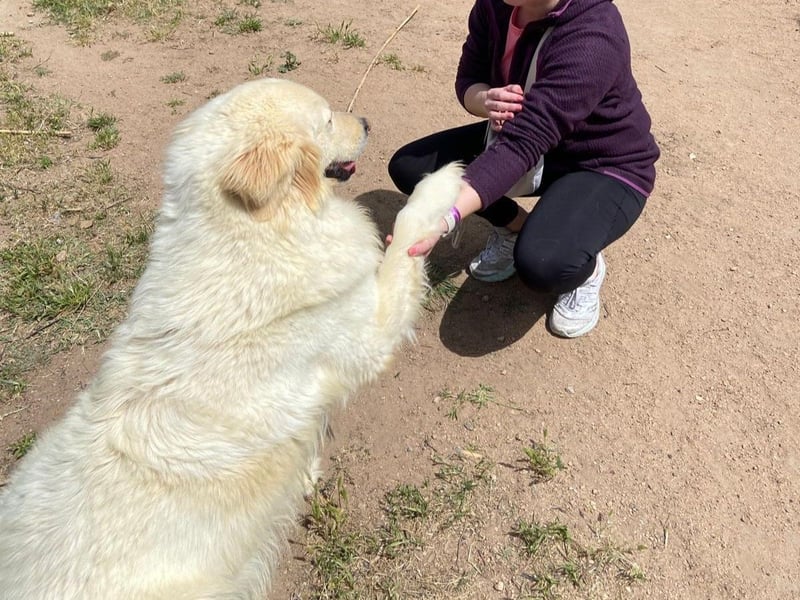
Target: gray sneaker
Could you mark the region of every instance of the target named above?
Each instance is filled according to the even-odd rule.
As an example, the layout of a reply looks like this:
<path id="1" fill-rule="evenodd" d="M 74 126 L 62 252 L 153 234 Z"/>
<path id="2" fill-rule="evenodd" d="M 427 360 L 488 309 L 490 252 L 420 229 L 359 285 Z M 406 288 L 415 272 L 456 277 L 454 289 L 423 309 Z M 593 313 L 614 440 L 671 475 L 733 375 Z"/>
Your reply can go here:
<path id="1" fill-rule="evenodd" d="M 515 273 L 515 269 L 513 253 L 518 234 L 510 231 L 504 227 L 495 227 L 489 236 L 486 246 L 482 252 L 472 260 L 469 266 L 469 272 L 476 279 L 487 282 L 498 282 L 508 279 Z"/>
<path id="2" fill-rule="evenodd" d="M 581 336 L 592 330 L 598 322 L 600 313 L 600 303 L 599 294 L 606 272 L 606 266 L 602 254 L 598 253 L 596 261 L 597 265 L 595 273 L 580 286 L 572 291 L 560 295 L 551 313 L 549 324 L 552 332 L 562 337 L 573 338 Z"/>

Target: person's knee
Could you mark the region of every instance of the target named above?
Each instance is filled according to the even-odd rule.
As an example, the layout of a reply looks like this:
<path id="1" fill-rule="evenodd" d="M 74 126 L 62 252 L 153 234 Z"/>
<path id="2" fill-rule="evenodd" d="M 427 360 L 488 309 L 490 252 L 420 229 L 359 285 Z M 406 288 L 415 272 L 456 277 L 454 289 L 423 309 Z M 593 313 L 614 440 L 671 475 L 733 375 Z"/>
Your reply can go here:
<path id="1" fill-rule="evenodd" d="M 587 277 L 586 272 L 590 268 L 585 258 L 573 257 L 573 259 L 562 255 L 554 254 L 536 254 L 515 252 L 515 263 L 518 275 L 523 283 L 532 290 L 541 293 L 553 293 L 560 294 L 571 290 L 578 286 Z"/>
<path id="2" fill-rule="evenodd" d="M 560 261 L 550 260 L 543 258 L 524 256 L 526 257 L 515 257 L 515 263 L 518 275 L 524 284 L 531 289 L 540 293 L 552 293 L 556 287 L 562 276 L 563 271 L 563 267 Z"/>
<path id="3" fill-rule="evenodd" d="M 394 184 L 402 193 L 411 194 L 417 182 L 414 177 L 413 171 L 408 164 L 408 158 L 399 152 L 392 156 L 388 163 L 387 167 L 389 176 Z"/>

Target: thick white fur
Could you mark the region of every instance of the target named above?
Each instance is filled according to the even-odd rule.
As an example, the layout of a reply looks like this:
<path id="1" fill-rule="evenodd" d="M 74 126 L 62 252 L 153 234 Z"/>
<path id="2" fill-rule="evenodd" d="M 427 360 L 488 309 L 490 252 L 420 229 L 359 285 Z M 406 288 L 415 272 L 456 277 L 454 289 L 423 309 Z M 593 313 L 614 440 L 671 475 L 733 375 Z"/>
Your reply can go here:
<path id="1" fill-rule="evenodd" d="M 286 81 L 262 80 L 244 84 L 198 109 L 178 127 L 166 158 L 164 199 L 153 237 L 148 265 L 132 297 L 129 315 L 116 331 L 96 377 L 62 421 L 43 434 L 13 474 L 0 499 L 0 597 L 4 600 L 104 600 L 263 599 L 287 527 L 292 525 L 307 481 L 305 473 L 316 457 L 327 411 L 383 371 L 396 347 L 409 336 L 426 285 L 423 260 L 407 256 L 408 245 L 436 231 L 439 219 L 452 205 L 460 185 L 461 168 L 453 164 L 423 180 L 398 217 L 391 245 L 384 254 L 375 225 L 355 203 L 336 196 L 322 171 L 329 163 L 356 159 L 366 140 L 365 123 L 346 113 L 332 113 L 325 101 L 307 88 Z"/>

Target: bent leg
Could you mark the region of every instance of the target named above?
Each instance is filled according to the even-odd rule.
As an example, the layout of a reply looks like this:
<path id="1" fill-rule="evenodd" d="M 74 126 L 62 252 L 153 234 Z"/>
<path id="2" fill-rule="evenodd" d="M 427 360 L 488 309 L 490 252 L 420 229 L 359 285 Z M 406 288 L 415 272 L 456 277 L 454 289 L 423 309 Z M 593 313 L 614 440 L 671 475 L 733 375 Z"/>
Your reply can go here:
<path id="1" fill-rule="evenodd" d="M 390 177 L 397 188 L 405 194 L 410 195 L 424 175 L 432 173 L 447 164 L 456 161 L 469 164 L 484 150 L 487 122 L 483 121 L 438 132 L 411 142 L 400 148 L 389 161 L 388 170 Z M 497 227 L 505 227 L 516 217 L 518 209 L 516 202 L 509 198 L 502 197 L 485 209 L 476 213 Z"/>
<path id="2" fill-rule="evenodd" d="M 388 170 L 390 177 L 398 189 L 409 196 L 424 175 L 432 173 L 446 164 L 457 161 L 467 164 L 483 151 L 486 123 L 475 123 L 438 132 L 411 142 L 400 148 L 389 161 Z"/>
<path id="3" fill-rule="evenodd" d="M 521 280 L 529 287 L 539 292 L 562 294 L 577 288 L 589 278 L 595 269 L 597 254 L 628 231 L 644 209 L 645 197 L 618 180 L 595 172 L 582 171 L 568 174 L 556 180 L 546 188 L 524 224 L 518 238 L 514 253 L 516 267 Z"/>

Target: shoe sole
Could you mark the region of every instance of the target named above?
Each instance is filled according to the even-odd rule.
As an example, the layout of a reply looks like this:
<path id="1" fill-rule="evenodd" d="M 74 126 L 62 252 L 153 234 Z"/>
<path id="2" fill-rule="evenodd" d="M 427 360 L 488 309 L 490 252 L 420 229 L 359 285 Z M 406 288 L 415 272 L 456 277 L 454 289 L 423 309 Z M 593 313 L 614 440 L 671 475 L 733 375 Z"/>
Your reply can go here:
<path id="1" fill-rule="evenodd" d="M 480 281 L 490 283 L 503 281 L 509 279 L 515 274 L 516 270 L 513 265 L 505 270 L 490 274 L 482 275 L 477 274 L 470 269 L 469 270 L 469 274 L 474 278 Z"/>
<path id="2" fill-rule="evenodd" d="M 598 310 L 595 315 L 592 321 L 582 328 L 574 332 L 566 332 L 560 331 L 553 327 L 549 319 L 548 321 L 548 325 L 552 333 L 562 338 L 571 339 L 585 335 L 594 329 L 597 325 L 599 321 L 600 311 L 601 313 L 600 306 L 598 306 Z"/>

